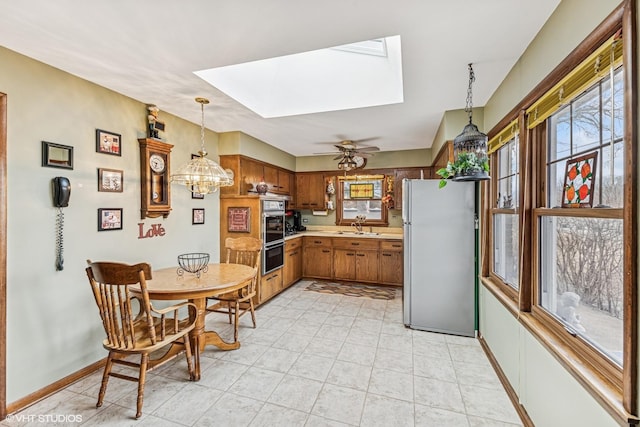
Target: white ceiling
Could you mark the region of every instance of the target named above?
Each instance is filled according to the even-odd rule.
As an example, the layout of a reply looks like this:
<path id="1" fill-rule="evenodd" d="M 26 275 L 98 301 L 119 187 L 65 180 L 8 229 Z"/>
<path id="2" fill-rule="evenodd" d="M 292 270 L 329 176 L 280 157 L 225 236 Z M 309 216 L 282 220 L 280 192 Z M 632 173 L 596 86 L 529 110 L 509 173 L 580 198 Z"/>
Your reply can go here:
<path id="1" fill-rule="evenodd" d="M 205 109 L 206 127 L 218 132 L 240 131 L 297 156 L 309 155 L 327 148 L 316 142 L 379 137 L 370 143 L 384 151 L 426 148 L 430 147 L 444 112 L 465 107 L 469 63 L 473 63 L 476 79 L 473 88 L 473 106 L 483 106 L 561 0 L 331 0 L 317 1 L 293 0 L 135 0 L 0 0 L 0 45 L 145 103 L 158 105 L 161 114 L 167 112 L 200 125 L 200 108 L 193 98 L 203 96 L 212 102 Z M 292 54 L 392 35 L 401 35 L 404 94 L 404 103 L 277 118 L 263 118 L 196 76 L 194 71 Z"/>

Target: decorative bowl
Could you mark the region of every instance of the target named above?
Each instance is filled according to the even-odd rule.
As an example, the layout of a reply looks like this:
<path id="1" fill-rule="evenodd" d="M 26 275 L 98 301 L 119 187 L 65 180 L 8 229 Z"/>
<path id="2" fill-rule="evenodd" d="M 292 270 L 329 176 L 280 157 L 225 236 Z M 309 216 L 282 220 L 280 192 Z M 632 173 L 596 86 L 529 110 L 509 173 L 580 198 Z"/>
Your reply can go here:
<path id="1" fill-rule="evenodd" d="M 202 271 L 206 272 L 208 267 L 207 266 L 209 262 L 210 256 L 208 253 L 187 253 L 185 254 L 178 255 L 178 262 L 179 266 L 177 269 L 177 275 L 182 276 L 186 270 L 186 272 L 193 273 L 199 278 Z"/>

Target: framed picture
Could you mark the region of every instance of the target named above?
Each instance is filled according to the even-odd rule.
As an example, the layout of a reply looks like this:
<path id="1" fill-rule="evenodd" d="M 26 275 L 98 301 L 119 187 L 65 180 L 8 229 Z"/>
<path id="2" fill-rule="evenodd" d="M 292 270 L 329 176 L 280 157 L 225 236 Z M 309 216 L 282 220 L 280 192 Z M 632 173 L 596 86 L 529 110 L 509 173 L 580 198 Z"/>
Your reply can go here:
<path id="1" fill-rule="evenodd" d="M 228 222 L 228 232 L 250 232 L 250 207 L 229 207 L 227 212 Z"/>
<path id="2" fill-rule="evenodd" d="M 204 199 L 205 197 L 205 195 L 200 193 L 194 192 L 193 193 L 193 188 L 192 186 L 191 198 L 194 199 Z M 191 159 L 197 158 L 201 157 L 199 155 L 195 154 L 191 154 Z"/>
<path id="3" fill-rule="evenodd" d="M 123 171 L 119 170 L 102 168 L 98 168 L 98 192 L 123 192 Z"/>
<path id="4" fill-rule="evenodd" d="M 42 167 L 51 167 L 67 169 L 73 169 L 73 147 L 44 141 L 42 141 Z"/>
<path id="5" fill-rule="evenodd" d="M 564 181 L 562 199 L 562 207 L 592 207 L 593 199 L 593 184 L 596 178 L 597 157 L 598 153 L 596 150 L 595 152 L 575 158 L 567 160 L 566 165 L 565 179 Z"/>
<path id="6" fill-rule="evenodd" d="M 99 129 L 96 129 L 96 151 L 100 153 L 121 156 L 121 135 L 103 130 Z"/>
<path id="7" fill-rule="evenodd" d="M 123 208 L 98 208 L 98 231 L 122 230 L 122 216 Z"/>
<path id="8" fill-rule="evenodd" d="M 192 224 L 204 224 L 205 220 L 205 209 L 203 208 L 193 208 L 192 211 Z"/>
<path id="9" fill-rule="evenodd" d="M 369 199 L 373 198 L 374 184 L 370 183 L 363 183 L 361 184 L 351 183 L 349 189 L 349 199 Z"/>

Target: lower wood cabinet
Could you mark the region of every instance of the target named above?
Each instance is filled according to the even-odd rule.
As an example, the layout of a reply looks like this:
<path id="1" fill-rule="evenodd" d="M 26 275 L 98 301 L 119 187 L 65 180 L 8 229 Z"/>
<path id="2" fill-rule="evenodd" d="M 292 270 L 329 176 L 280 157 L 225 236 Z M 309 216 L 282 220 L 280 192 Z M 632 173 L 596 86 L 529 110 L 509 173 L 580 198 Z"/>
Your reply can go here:
<path id="1" fill-rule="evenodd" d="M 379 258 L 379 239 L 345 238 L 334 238 L 333 241 L 334 254 L 333 258 L 334 278 L 337 280 L 347 280 L 374 283 L 378 282 Z"/>
<path id="2" fill-rule="evenodd" d="M 371 250 L 356 251 L 356 281 L 368 283 L 378 283 L 380 262 L 379 261 L 379 252 Z"/>
<path id="3" fill-rule="evenodd" d="M 403 270 L 404 266 L 403 255 L 403 245 L 402 241 L 381 241 L 380 260 L 380 275 L 379 280 L 381 284 L 398 285 L 403 285 Z"/>
<path id="4" fill-rule="evenodd" d="M 345 237 L 336 238 L 314 237 L 304 237 L 303 270 L 303 276 L 309 278 L 327 279 L 368 283 L 375 283 L 399 286 L 403 286 L 403 240 L 392 240 L 355 237 L 351 238 Z"/>
<path id="5" fill-rule="evenodd" d="M 283 271 L 283 288 L 286 288 L 302 278 L 303 268 L 302 239 L 300 238 L 285 241 L 285 255 Z"/>
<path id="6" fill-rule="evenodd" d="M 278 269 L 261 277 L 260 282 L 259 303 L 263 303 L 275 295 L 281 292 L 283 288 L 283 269 Z"/>
<path id="7" fill-rule="evenodd" d="M 334 255 L 333 260 L 334 278 L 337 280 L 346 280 L 351 281 L 356 279 L 356 251 L 349 249 L 334 249 L 333 254 Z"/>
<path id="8" fill-rule="evenodd" d="M 333 262 L 332 256 L 333 252 L 331 238 L 317 237 L 303 237 L 303 276 L 312 278 L 331 279 L 333 278 L 332 266 Z"/>

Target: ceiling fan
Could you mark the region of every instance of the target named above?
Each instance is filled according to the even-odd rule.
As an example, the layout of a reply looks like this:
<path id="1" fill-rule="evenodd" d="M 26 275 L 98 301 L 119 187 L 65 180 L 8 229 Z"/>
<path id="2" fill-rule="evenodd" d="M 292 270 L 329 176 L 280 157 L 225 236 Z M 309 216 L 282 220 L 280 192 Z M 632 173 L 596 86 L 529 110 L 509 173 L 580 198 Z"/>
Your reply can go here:
<path id="1" fill-rule="evenodd" d="M 314 153 L 319 155 L 332 154 L 339 154 L 332 160 L 340 160 L 338 164 L 338 169 L 345 170 L 360 169 L 365 167 L 367 162 L 367 158 L 373 155 L 373 152 L 380 151 L 379 147 L 371 146 L 360 146 L 361 143 L 377 139 L 379 137 L 373 137 L 357 140 L 351 140 L 347 139 L 337 142 L 322 142 L 319 144 L 333 144 L 337 151 L 325 153 Z"/>

